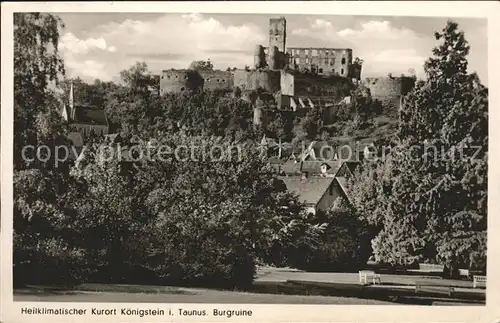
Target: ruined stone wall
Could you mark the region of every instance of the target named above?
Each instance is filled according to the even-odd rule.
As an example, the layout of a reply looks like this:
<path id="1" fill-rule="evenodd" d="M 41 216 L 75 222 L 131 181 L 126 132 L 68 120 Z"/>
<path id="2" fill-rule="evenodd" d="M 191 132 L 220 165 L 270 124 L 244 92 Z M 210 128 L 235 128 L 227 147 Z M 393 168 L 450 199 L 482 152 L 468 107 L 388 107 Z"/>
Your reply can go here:
<path id="1" fill-rule="evenodd" d="M 283 70 L 282 69 L 280 76 L 280 82 L 281 94 L 284 95 L 290 96 L 294 96 L 295 90 L 294 92 L 295 80 L 294 75 Z"/>
<path id="2" fill-rule="evenodd" d="M 203 80 L 198 73 L 188 70 L 164 70 L 160 76 L 160 94 L 175 93 L 181 92 L 187 90 L 201 90 L 203 87 Z"/>
<path id="3" fill-rule="evenodd" d="M 233 88 L 233 77 L 232 72 L 228 71 L 214 70 L 216 71 L 199 71 L 199 72 L 191 70 L 164 70 L 160 77 L 160 92 L 161 94 L 181 92 L 188 89 L 193 90 L 216 90 L 231 91 Z"/>
<path id="4" fill-rule="evenodd" d="M 302 96 L 314 98 L 315 97 L 324 97 L 341 99 L 349 95 L 354 88 L 353 84 L 349 79 L 338 76 L 331 76 L 327 77 L 311 74 L 294 73 L 294 96 Z"/>
<path id="5" fill-rule="evenodd" d="M 265 68 L 273 70 L 280 70 L 288 67 L 288 60 L 289 62 L 288 54 L 285 52 L 279 51 L 279 48 L 276 52 L 276 48 L 275 46 L 273 51 L 268 47 L 263 47 L 264 52 L 265 64 Z"/>
<path id="6" fill-rule="evenodd" d="M 199 72 L 204 81 L 203 90 L 218 90 L 231 91 L 233 87 L 233 79 L 232 72 L 219 70 L 212 71 L 201 71 Z"/>
<path id="7" fill-rule="evenodd" d="M 411 77 L 404 76 L 396 77 L 390 76 L 385 77 L 375 78 L 366 78 L 362 83 L 370 90 L 371 98 L 381 101 L 385 105 L 389 105 L 399 109 L 401 97 L 407 94 L 414 86 L 415 82 L 415 78 Z"/>
<path id="8" fill-rule="evenodd" d="M 287 49 L 288 67 L 295 70 L 307 70 L 315 74 L 324 75 L 336 75 L 346 77 L 350 77 L 352 73 L 352 69 L 351 67 L 353 59 L 352 49 L 319 48 L 302 48 L 292 47 Z"/>
<path id="9" fill-rule="evenodd" d="M 279 91 L 281 86 L 281 75 L 280 71 L 262 70 L 263 71 L 255 70 L 248 71 L 244 70 L 237 70 L 233 72 L 233 83 L 235 87 L 239 87 L 243 91 L 247 91 L 256 90 L 260 88 L 272 93 Z"/>
<path id="10" fill-rule="evenodd" d="M 265 48 L 261 45 L 257 45 L 255 48 L 254 53 L 254 68 L 256 69 L 260 69 L 265 67 L 266 65 L 266 55 L 264 49 Z"/>
<path id="11" fill-rule="evenodd" d="M 362 65 L 357 63 L 353 63 L 350 67 L 349 77 L 356 80 L 356 81 L 360 81 L 361 80 L 362 66 Z"/>

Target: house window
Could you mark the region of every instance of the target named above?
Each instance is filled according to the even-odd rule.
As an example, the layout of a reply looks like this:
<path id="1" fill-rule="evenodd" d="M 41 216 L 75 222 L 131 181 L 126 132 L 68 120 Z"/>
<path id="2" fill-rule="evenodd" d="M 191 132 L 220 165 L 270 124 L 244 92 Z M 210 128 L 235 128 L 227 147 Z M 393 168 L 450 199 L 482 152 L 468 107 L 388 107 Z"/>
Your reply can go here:
<path id="1" fill-rule="evenodd" d="M 184 91 L 186 89 L 183 87 L 181 87 L 180 91 Z"/>
<path id="2" fill-rule="evenodd" d="M 344 56 L 341 61 L 341 64 L 345 64 L 346 62 L 346 60 Z"/>
<path id="3" fill-rule="evenodd" d="M 320 73 L 323 73 L 323 69 L 321 68 L 320 67 L 318 72 Z"/>
<path id="4" fill-rule="evenodd" d="M 341 73 L 343 76 L 344 73 L 344 69 L 341 69 Z"/>
<path id="5" fill-rule="evenodd" d="M 335 69 L 332 69 L 332 73 L 335 74 Z"/>

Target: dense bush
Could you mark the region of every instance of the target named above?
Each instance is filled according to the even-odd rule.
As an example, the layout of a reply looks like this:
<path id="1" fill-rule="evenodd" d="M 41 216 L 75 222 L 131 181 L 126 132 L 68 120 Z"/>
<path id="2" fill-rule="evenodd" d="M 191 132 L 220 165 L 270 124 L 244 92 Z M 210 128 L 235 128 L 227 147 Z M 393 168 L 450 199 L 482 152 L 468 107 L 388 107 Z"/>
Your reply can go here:
<path id="1" fill-rule="evenodd" d="M 14 176 L 14 236 L 13 245 L 14 283 L 70 284 L 83 279 L 92 271 L 88 266 L 88 254 L 81 246 L 72 224 L 74 211 L 66 202 L 70 196 L 69 192 L 73 190 L 70 186 L 71 182 L 68 178 L 55 171 L 48 171 L 41 169 L 15 171 Z"/>
<path id="2" fill-rule="evenodd" d="M 354 211 L 348 208 L 340 207 L 327 212 L 319 212 L 314 215 L 310 215 L 308 220 L 312 223 L 323 224 L 325 228 L 316 238 L 314 243 L 306 242 L 303 238 L 299 238 L 294 244 L 285 248 L 283 252 L 287 264 L 292 267 L 312 271 L 353 271 L 357 270 L 366 263 L 371 253 L 370 239 L 372 238 L 366 228 L 366 224 L 358 220 Z"/>

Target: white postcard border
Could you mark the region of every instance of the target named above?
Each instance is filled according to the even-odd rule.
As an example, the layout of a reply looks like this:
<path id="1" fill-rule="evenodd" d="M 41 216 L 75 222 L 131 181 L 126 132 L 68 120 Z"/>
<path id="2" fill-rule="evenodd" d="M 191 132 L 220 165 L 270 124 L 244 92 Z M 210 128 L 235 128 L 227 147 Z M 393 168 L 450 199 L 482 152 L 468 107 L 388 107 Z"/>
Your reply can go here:
<path id="1" fill-rule="evenodd" d="M 495 214 L 500 208 L 500 148 L 499 141 L 500 105 L 500 76 L 493 71 L 500 71 L 499 62 L 495 59 L 500 51 L 500 19 L 499 2 L 412 2 L 346 1 L 323 2 L 223 2 L 100 2 L 2 3 L 2 66 L 1 161 L 1 246 L 0 250 L 1 266 L 0 276 L 1 300 L 1 320 L 6 323 L 25 322 L 195 322 L 236 321 L 247 322 L 255 321 L 278 322 L 450 322 L 499 322 L 500 310 L 493 304 L 500 304 L 500 218 Z M 240 304 L 158 304 L 136 303 L 81 303 L 13 302 L 12 285 L 12 230 L 13 190 L 12 182 L 13 130 L 13 86 L 12 82 L 13 72 L 12 50 L 13 44 L 13 23 L 12 12 L 62 12 L 163 12 L 252 13 L 299 14 L 359 15 L 382 16 L 396 15 L 403 16 L 488 17 L 488 60 L 490 137 L 488 181 L 489 185 L 488 260 L 487 306 L 428 307 L 424 306 L 374 305 L 274 305 Z M 175 309 L 179 308 L 211 310 L 217 308 L 253 310 L 252 317 L 219 318 L 211 316 L 203 317 L 162 317 L 158 316 L 138 317 L 111 316 L 107 317 L 91 316 L 65 316 L 21 315 L 21 307 L 36 307 L 59 308 L 110 308 Z"/>

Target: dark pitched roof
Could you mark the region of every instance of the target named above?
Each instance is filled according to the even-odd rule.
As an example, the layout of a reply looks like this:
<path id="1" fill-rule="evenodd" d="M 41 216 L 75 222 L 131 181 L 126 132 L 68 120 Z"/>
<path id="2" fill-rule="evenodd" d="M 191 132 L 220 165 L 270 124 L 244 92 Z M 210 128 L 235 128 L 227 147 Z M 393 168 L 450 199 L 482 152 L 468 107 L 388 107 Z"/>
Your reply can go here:
<path id="1" fill-rule="evenodd" d="M 285 184 L 288 190 L 292 193 L 298 195 L 298 199 L 300 203 L 311 205 L 316 205 L 320 201 L 323 196 L 335 179 L 334 178 L 316 177 L 309 177 L 304 179 L 300 176 L 294 176 L 292 177 L 283 177 L 282 180 Z"/>
<path id="2" fill-rule="evenodd" d="M 339 144 L 338 142 L 328 141 L 319 141 L 314 143 L 311 147 L 314 151 L 315 156 L 319 159 L 330 161 L 337 159 L 335 158 L 344 159 L 348 159 L 353 157 L 349 156 L 349 152 L 352 148 L 350 145 L 346 148 L 344 144 Z"/>
<path id="3" fill-rule="evenodd" d="M 349 162 L 345 162 L 346 167 L 353 173 L 360 164 L 359 162 L 351 161 L 347 161 Z"/>
<path id="4" fill-rule="evenodd" d="M 285 145 L 282 145 L 281 149 L 281 153 L 282 159 L 286 159 L 290 157 L 292 155 L 293 151 L 293 147 Z M 268 147 L 267 152 L 268 156 L 270 156 L 270 158 L 278 158 L 279 154 L 280 154 L 280 150 L 279 146 Z"/>
<path id="5" fill-rule="evenodd" d="M 343 193 L 345 199 L 350 203 L 351 203 L 351 201 L 348 194 L 347 185 L 347 178 L 345 177 L 338 176 L 334 178 L 337 182 Z"/>
<path id="6" fill-rule="evenodd" d="M 283 159 L 276 156 L 271 156 L 273 157 L 269 157 L 267 161 L 268 161 L 269 164 L 274 165 L 280 165 L 284 164 L 286 160 Z"/>
<path id="7" fill-rule="evenodd" d="M 294 160 L 290 159 L 289 159 L 281 165 L 280 171 L 286 174 L 300 174 L 301 170 L 301 165 L 300 161 L 296 162 Z"/>
<path id="8" fill-rule="evenodd" d="M 342 189 L 346 194 L 347 191 L 347 179 L 346 177 L 342 177 L 338 176 L 340 177 L 336 177 L 336 179 Z"/>
<path id="9" fill-rule="evenodd" d="M 106 116 L 104 110 L 96 107 L 88 106 L 75 106 L 75 114 L 72 122 L 77 123 L 97 125 L 107 126 L 108 124 Z"/>
<path id="10" fill-rule="evenodd" d="M 368 142 L 338 141 L 316 141 L 312 142 L 308 148 L 313 150 L 315 155 L 318 160 L 332 161 L 336 158 L 346 161 L 356 162 L 363 158 L 364 150 L 366 147 L 373 146 L 373 142 Z M 306 149 L 303 153 L 307 154 L 310 153 Z"/>
<path id="11" fill-rule="evenodd" d="M 279 166 L 279 172 L 290 175 L 297 175 L 305 172 L 311 174 L 321 174 L 321 166 L 325 163 L 328 167 L 327 174 L 336 174 L 342 166 L 343 162 L 342 160 L 334 161 L 327 161 L 315 160 L 299 161 L 295 162 L 294 160 L 290 159 L 283 162 L 278 163 L 277 160 L 273 160 L 275 166 Z"/>
<path id="12" fill-rule="evenodd" d="M 338 161 L 321 161 L 317 160 L 319 161 L 306 161 L 302 162 L 301 168 L 301 172 L 306 172 L 312 174 L 320 174 L 321 172 L 321 167 L 324 163 L 325 164 L 329 167 L 327 173 L 331 174 L 335 174 L 340 168 L 342 165 L 342 163 Z"/>

